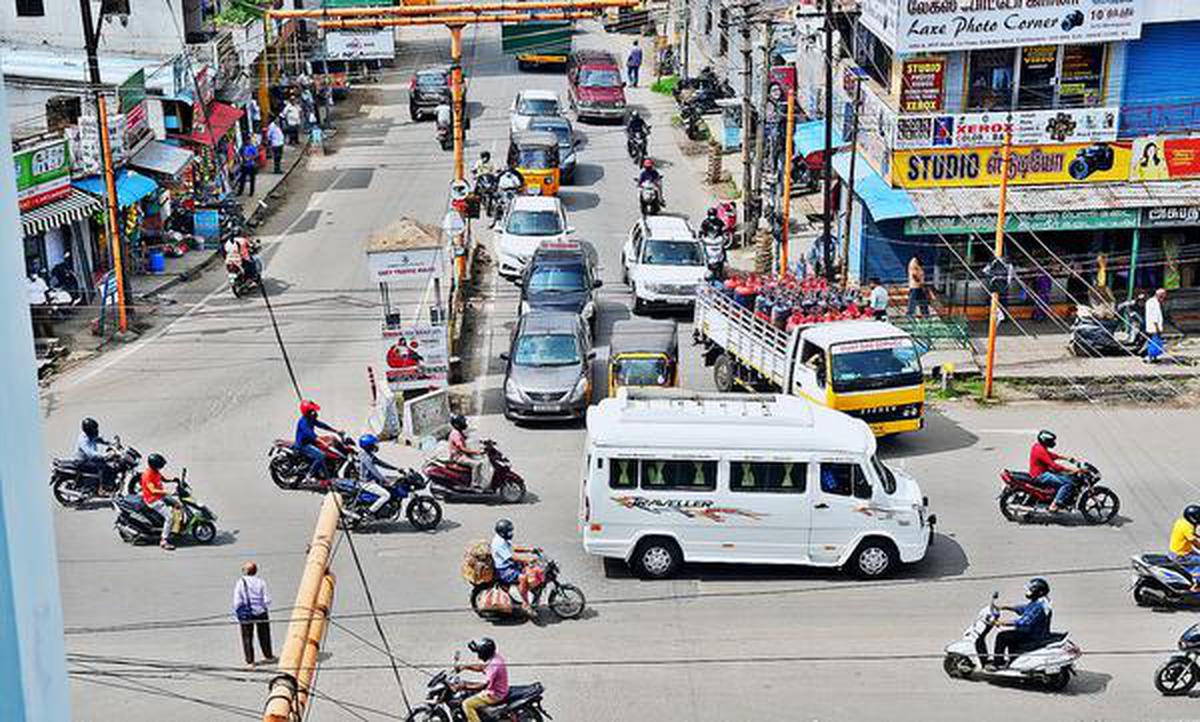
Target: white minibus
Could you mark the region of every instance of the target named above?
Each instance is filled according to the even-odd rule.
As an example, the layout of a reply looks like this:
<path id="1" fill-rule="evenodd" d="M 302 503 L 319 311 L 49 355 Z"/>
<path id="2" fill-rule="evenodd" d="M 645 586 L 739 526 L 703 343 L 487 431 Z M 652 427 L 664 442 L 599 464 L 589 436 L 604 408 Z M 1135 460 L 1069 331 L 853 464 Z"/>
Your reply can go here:
<path id="1" fill-rule="evenodd" d="M 875 436 L 865 422 L 794 396 L 703 393 L 677 389 L 620 389 L 617 396 L 590 408 L 580 515 L 584 549 L 590 554 L 626 560 L 644 578 L 670 577 L 685 562 L 796 564 L 841 568 L 858 577 L 879 578 L 923 558 L 932 539 L 934 519 L 915 479 L 877 459 Z"/>

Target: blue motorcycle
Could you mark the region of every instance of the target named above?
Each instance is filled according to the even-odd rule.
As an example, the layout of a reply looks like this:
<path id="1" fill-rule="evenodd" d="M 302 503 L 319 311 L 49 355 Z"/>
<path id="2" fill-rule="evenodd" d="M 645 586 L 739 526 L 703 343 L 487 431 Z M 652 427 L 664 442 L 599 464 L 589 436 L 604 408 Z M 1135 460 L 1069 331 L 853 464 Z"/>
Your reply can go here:
<path id="1" fill-rule="evenodd" d="M 420 531 L 433 530 L 439 525 L 443 515 L 440 503 L 427 493 L 418 493 L 427 487 L 427 482 L 419 472 L 410 469 L 385 485 L 391 497 L 373 514 L 369 507 L 378 499 L 376 495 L 359 486 L 355 480 L 338 478 L 334 482 L 334 487 L 342 496 L 345 508 L 354 513 L 344 517 L 344 525 L 352 530 L 372 522 L 398 522 L 403 513 L 414 528 Z"/>

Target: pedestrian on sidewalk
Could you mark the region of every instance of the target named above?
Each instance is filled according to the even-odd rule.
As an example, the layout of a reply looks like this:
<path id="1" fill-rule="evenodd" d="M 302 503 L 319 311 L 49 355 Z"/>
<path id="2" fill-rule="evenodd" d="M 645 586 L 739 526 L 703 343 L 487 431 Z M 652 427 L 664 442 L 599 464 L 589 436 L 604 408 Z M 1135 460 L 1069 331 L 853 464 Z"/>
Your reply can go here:
<path id="1" fill-rule="evenodd" d="M 629 83 L 631 87 L 638 87 L 640 68 L 642 64 L 643 56 L 643 52 L 637 40 L 634 40 L 632 49 L 631 49 L 627 59 L 627 75 Z"/>
<path id="2" fill-rule="evenodd" d="M 258 567 L 254 561 L 243 563 L 242 574 L 235 586 L 233 597 L 233 608 L 235 616 L 240 624 L 241 638 L 245 661 L 248 668 L 255 668 L 255 659 L 253 642 L 256 631 L 264 663 L 272 663 L 276 661 L 272 648 L 269 614 L 271 599 L 265 581 L 257 576 Z"/>
<path id="3" fill-rule="evenodd" d="M 269 125 L 267 131 L 267 142 L 270 147 L 273 163 L 273 171 L 276 175 L 282 173 L 281 165 L 285 141 L 285 136 L 279 124 L 279 119 L 275 118 Z"/>
<path id="4" fill-rule="evenodd" d="M 1161 335 L 1163 331 L 1165 319 L 1162 305 L 1165 301 L 1167 293 L 1165 289 L 1159 288 L 1152 297 L 1145 302 L 1145 312 L 1144 329 L 1148 338 L 1145 362 L 1150 363 L 1155 363 L 1163 353 L 1163 344 Z"/>
<path id="5" fill-rule="evenodd" d="M 248 180 L 250 196 L 254 197 L 256 190 L 256 178 L 257 172 L 258 148 L 252 134 L 246 140 L 239 151 L 240 162 L 236 195 L 242 196 Z"/>
<path id="6" fill-rule="evenodd" d="M 925 272 L 919 258 L 914 255 L 908 265 L 908 291 L 907 316 L 913 317 L 918 308 L 923 316 L 929 316 L 929 301 L 925 284 Z"/>
<path id="7" fill-rule="evenodd" d="M 332 114 L 334 105 L 333 88 L 327 81 L 321 85 L 319 94 L 320 102 L 324 107 L 324 111 L 322 115 L 323 127 L 327 129 L 335 129 Z"/>
<path id="8" fill-rule="evenodd" d="M 875 320 L 882 321 L 887 321 L 887 309 L 889 302 L 889 297 L 887 289 L 882 284 L 878 277 L 871 278 L 871 290 L 869 298 L 869 306 Z"/>
<path id="9" fill-rule="evenodd" d="M 309 140 L 309 145 L 308 150 L 309 154 L 324 155 L 323 142 L 323 132 L 314 108 L 309 110 L 306 118 L 308 126 Z"/>
<path id="10" fill-rule="evenodd" d="M 299 133 L 301 128 L 302 118 L 301 108 L 294 98 L 290 98 L 285 105 L 283 113 L 285 128 L 289 145 L 299 145 Z"/>

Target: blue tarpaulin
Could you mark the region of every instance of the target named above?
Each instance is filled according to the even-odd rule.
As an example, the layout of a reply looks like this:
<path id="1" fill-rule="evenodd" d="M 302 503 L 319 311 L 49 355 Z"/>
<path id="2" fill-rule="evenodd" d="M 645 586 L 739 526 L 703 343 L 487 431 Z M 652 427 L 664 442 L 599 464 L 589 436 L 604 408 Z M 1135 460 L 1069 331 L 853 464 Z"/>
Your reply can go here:
<path id="1" fill-rule="evenodd" d="M 823 120 L 817 120 L 798 124 L 794 130 L 794 149 L 797 154 L 807 156 L 814 152 L 825 150 L 825 124 Z M 835 149 L 845 144 L 835 123 L 832 136 L 832 144 Z"/>
<path id="2" fill-rule="evenodd" d="M 863 156 L 858 154 L 855 166 L 854 192 L 866 205 L 875 221 L 880 221 L 917 216 L 918 212 L 907 192 L 901 189 L 894 189 L 879 175 L 871 167 Z M 847 151 L 834 155 L 833 168 L 840 177 L 848 180 L 850 173 L 850 155 Z"/>
<path id="3" fill-rule="evenodd" d="M 130 206 L 156 191 L 158 187 L 155 181 L 132 170 L 121 169 L 117 171 L 114 179 L 117 192 L 118 206 L 122 208 Z M 79 189 L 102 198 L 106 198 L 104 177 L 97 175 L 72 182 L 74 186 Z"/>

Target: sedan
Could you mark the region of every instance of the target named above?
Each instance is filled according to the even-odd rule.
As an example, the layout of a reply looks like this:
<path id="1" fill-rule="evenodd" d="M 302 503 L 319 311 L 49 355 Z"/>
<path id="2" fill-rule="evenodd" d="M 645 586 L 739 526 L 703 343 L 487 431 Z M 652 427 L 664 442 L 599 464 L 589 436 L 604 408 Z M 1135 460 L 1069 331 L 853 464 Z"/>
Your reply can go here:
<path id="1" fill-rule="evenodd" d="M 540 116 L 532 119 L 528 128 L 533 131 L 541 131 L 553 133 L 557 138 L 559 150 L 559 164 L 562 184 L 569 184 L 573 182 L 577 163 L 576 150 L 580 143 L 576 136 L 569 120 L 562 117 Z"/>
<path id="2" fill-rule="evenodd" d="M 525 90 L 518 93 L 510 109 L 511 121 L 511 132 L 515 133 L 529 129 L 530 122 L 534 117 L 557 116 L 561 115 L 561 104 L 557 95 L 554 91 L 546 90 Z"/>
<path id="3" fill-rule="evenodd" d="M 570 312 L 533 310 L 518 319 L 509 351 L 500 355 L 506 363 L 504 390 L 504 414 L 509 420 L 575 419 L 584 417 L 591 400 L 591 362 L 595 357 L 589 332 L 579 315 Z"/>

